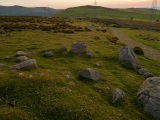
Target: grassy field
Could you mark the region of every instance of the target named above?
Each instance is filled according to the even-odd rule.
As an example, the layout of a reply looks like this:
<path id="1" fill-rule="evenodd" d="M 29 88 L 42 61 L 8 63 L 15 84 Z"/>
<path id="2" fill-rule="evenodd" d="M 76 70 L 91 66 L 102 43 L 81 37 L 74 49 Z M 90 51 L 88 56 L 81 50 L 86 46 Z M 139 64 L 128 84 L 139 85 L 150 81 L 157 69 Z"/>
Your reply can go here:
<path id="1" fill-rule="evenodd" d="M 121 9 L 117 9 L 107 8 L 96 6 L 98 7 L 90 6 L 81 6 L 79 7 L 69 8 L 59 12 L 54 15 L 54 16 L 59 17 L 89 17 L 98 18 L 121 19 L 132 19 L 136 20 L 145 21 L 151 20 L 151 10 L 149 9 L 141 8 L 137 8 Z M 156 17 L 152 19 L 155 20 L 156 20 L 160 18 L 160 12 L 158 9 L 156 15 Z"/>
<path id="2" fill-rule="evenodd" d="M 122 29 L 126 34 L 135 40 L 144 44 L 151 47 L 156 49 L 159 50 L 160 50 L 160 39 L 159 32 L 148 30 L 136 30 L 126 29 Z"/>
<path id="3" fill-rule="evenodd" d="M 126 69 L 119 63 L 118 56 L 118 51 L 122 43 L 118 41 L 116 44 L 109 42 L 106 37 L 108 35 L 113 36 L 111 32 L 106 28 L 107 32 L 97 31 L 99 25 L 86 21 L 82 21 L 74 19 L 66 19 L 66 24 L 71 24 L 77 27 L 80 27 L 84 30 L 85 26 L 92 31 L 84 31 L 79 32 L 75 30 L 73 34 L 61 33 L 63 32 L 53 33 L 55 30 L 49 30 L 45 31 L 38 28 L 33 30 L 31 29 L 17 29 L 11 30 L 7 29 L 9 36 L 1 35 L 0 38 L 0 63 L 7 65 L 0 68 L 0 120 L 20 120 L 24 119 L 29 120 L 33 119 L 44 120 L 97 120 L 125 120 L 123 119 L 132 120 L 152 120 L 151 116 L 143 112 L 143 107 L 137 103 L 137 92 L 144 79 L 135 71 Z M 36 59 L 38 67 L 37 69 L 29 70 L 11 70 L 7 67 L 17 63 L 15 59 L 15 53 L 19 50 L 27 52 L 34 51 L 36 54 L 29 59 Z M 87 47 L 87 51 L 90 50 L 94 53 L 94 57 L 89 58 L 84 54 L 71 54 L 69 51 L 71 47 L 72 43 L 77 41 L 81 41 L 86 43 Z M 98 71 L 101 76 L 100 80 L 95 82 L 84 79 L 81 79 L 77 77 L 78 72 L 85 68 L 92 68 Z M 138 56 L 141 64 L 146 68 L 152 71 L 155 75 L 159 75 L 159 71 L 160 63 L 142 56 Z M 126 94 L 125 98 L 116 102 L 114 105 L 112 102 L 112 95 L 111 91 L 115 88 L 121 88 Z M 44 49 L 49 49 L 54 53 L 54 57 L 48 58 L 44 57 L 41 51 Z M 63 45 L 67 46 L 68 52 L 59 52 L 59 48 Z M 56 24 L 49 21 L 46 26 L 52 26 Z M 101 40 L 94 40 L 95 36 L 99 36 Z M 66 74 L 72 76 L 71 78 L 65 78 Z M 73 81 L 75 85 L 68 84 Z M 10 59 L 6 59 L 6 56 L 10 56 Z M 96 27 L 90 27 L 94 24 Z M 100 66 L 96 66 L 96 64 L 100 64 Z M 29 25 L 29 23 L 24 22 L 24 23 Z M 16 104 L 12 104 L 16 102 Z"/>

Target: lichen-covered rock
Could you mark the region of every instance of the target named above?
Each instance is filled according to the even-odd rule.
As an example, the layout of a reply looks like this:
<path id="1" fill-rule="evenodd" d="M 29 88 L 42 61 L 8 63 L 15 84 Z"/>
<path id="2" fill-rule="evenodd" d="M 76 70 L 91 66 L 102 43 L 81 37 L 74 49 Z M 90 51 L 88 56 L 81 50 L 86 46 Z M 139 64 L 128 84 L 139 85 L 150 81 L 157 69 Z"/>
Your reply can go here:
<path id="1" fill-rule="evenodd" d="M 34 59 L 29 59 L 31 60 L 27 60 L 18 64 L 8 67 L 11 69 L 18 69 L 16 70 L 24 69 L 28 69 L 37 68 L 38 67 L 36 63 L 36 60 Z"/>
<path id="2" fill-rule="evenodd" d="M 114 103 L 121 98 L 124 98 L 125 94 L 121 89 L 117 88 L 112 91 L 113 101 L 112 102 Z"/>
<path id="3" fill-rule="evenodd" d="M 76 42 L 72 44 L 70 52 L 75 53 L 79 53 L 80 54 L 85 52 L 86 50 L 86 44 L 82 42 Z"/>
<path id="4" fill-rule="evenodd" d="M 90 68 L 87 68 L 79 72 L 78 76 L 81 77 L 93 80 L 94 81 L 101 79 L 100 78 L 100 76 L 98 72 L 97 71 Z"/>
<path id="5" fill-rule="evenodd" d="M 151 77 L 147 79 L 142 83 L 142 84 L 139 89 L 138 94 L 137 92 L 138 98 L 138 102 L 142 104 L 143 104 L 144 108 L 144 111 L 152 114 L 156 120 L 160 120 L 160 77 Z"/>
<path id="6" fill-rule="evenodd" d="M 22 51 L 17 51 L 16 54 L 17 58 L 19 56 L 27 56 L 27 53 L 26 53 Z"/>
<path id="7" fill-rule="evenodd" d="M 127 68 L 134 69 L 136 69 L 140 66 L 139 61 L 134 52 L 135 51 L 131 50 L 133 49 L 128 46 L 122 46 L 119 51 L 119 59 L 122 64 Z"/>

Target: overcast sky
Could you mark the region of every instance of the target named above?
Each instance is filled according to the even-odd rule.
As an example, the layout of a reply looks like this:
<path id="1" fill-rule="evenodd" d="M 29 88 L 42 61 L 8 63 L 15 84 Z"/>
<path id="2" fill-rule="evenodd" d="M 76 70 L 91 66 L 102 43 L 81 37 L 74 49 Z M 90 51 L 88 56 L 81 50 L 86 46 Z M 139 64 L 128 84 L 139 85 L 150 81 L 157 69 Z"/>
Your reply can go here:
<path id="1" fill-rule="evenodd" d="M 18 5 L 30 7 L 40 7 L 38 6 L 44 7 L 48 7 L 62 9 L 70 7 L 86 5 L 94 5 L 94 1 L 96 0 L 0 0 L 0 5 L 7 6 Z M 125 8 L 138 7 L 136 8 L 143 7 L 149 7 L 149 9 L 152 5 L 152 0 L 97 0 L 97 5 L 100 6 L 108 7 L 113 8 Z M 158 5 L 159 7 L 159 2 Z"/>

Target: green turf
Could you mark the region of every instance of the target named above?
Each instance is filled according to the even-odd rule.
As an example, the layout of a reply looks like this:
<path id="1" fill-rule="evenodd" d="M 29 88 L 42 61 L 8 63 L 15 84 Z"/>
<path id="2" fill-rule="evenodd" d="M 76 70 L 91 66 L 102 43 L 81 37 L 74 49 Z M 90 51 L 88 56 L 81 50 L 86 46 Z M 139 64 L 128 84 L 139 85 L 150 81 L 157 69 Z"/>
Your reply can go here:
<path id="1" fill-rule="evenodd" d="M 7 66 L 0 68 L 0 120 L 22 120 L 24 119 L 29 120 L 33 119 L 44 120 L 121 120 L 127 119 L 128 120 L 150 120 L 153 118 L 143 111 L 143 107 L 137 103 L 137 92 L 144 79 L 135 71 L 124 68 L 119 62 L 118 57 L 118 51 L 122 44 L 119 41 L 115 44 L 108 41 L 106 37 L 108 35 L 113 36 L 109 30 L 105 33 L 101 31 L 97 31 L 96 30 L 99 26 L 91 28 L 92 32 L 74 32 L 74 34 L 57 33 L 53 33 L 53 31 L 43 31 L 39 29 L 36 30 L 26 29 L 19 32 L 16 30 L 12 32 L 7 32 L 13 36 L 8 37 L 3 35 L 0 38 L 0 62 Z M 15 59 L 15 54 L 17 50 L 22 50 L 26 52 L 34 51 L 36 54 L 29 58 L 37 60 L 37 64 L 39 68 L 31 70 L 11 70 L 7 67 L 17 63 Z M 69 51 L 71 47 L 72 43 L 77 41 L 81 41 L 86 43 L 87 47 L 87 51 L 90 50 L 94 53 L 94 58 L 89 58 L 84 54 L 71 54 Z M 85 79 L 81 79 L 77 76 L 79 71 L 86 68 L 92 68 L 98 71 L 101 76 L 100 80 L 95 82 Z M 151 70 L 154 74 L 159 75 L 159 71 L 157 71 L 160 66 L 160 63 L 142 56 L 138 56 L 143 66 Z M 112 95 L 111 91 L 115 88 L 121 88 L 126 94 L 125 98 L 116 102 L 114 105 L 112 102 Z M 93 23 L 86 21 L 80 21 L 73 19 L 71 24 L 80 27 L 90 27 Z M 53 51 L 54 55 L 53 57 L 49 58 L 44 57 L 41 51 L 44 49 L 49 49 Z M 63 53 L 59 52 L 59 48 L 63 45 L 67 47 L 68 51 Z M 70 74 L 73 78 L 67 80 L 64 76 Z M 101 40 L 95 40 L 94 36 L 99 36 Z M 11 106 L 14 101 L 18 102 L 15 106 Z M 10 56 L 12 59 L 5 59 L 6 56 Z M 69 82 L 74 82 L 76 85 L 70 85 Z M 24 73 L 21 77 L 17 74 Z M 100 66 L 96 66 L 97 62 Z M 28 76 L 33 75 L 33 78 Z"/>
<path id="2" fill-rule="evenodd" d="M 136 8 L 122 9 L 118 9 L 106 8 L 98 6 L 97 7 L 91 6 L 82 6 L 78 7 L 75 7 L 66 9 L 62 11 L 56 13 L 54 16 L 59 17 L 87 17 L 98 18 L 121 19 L 128 19 L 148 21 L 153 20 L 158 20 L 160 16 L 160 11 L 158 10 L 157 9 L 156 15 L 157 16 L 152 19 L 151 18 L 151 9 L 143 8 Z"/>

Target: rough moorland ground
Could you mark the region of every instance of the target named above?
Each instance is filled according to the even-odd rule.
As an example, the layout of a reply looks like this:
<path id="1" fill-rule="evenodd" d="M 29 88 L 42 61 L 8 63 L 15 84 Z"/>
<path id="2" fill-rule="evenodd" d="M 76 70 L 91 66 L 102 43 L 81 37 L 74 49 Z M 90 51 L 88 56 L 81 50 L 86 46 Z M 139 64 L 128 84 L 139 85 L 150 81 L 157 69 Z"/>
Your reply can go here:
<path id="1" fill-rule="evenodd" d="M 103 24 L 97 24 L 82 20 L 76 19 L 70 19 L 60 20 L 60 22 L 56 22 L 55 19 L 41 18 L 31 18 L 32 23 L 29 22 L 30 18 L 24 18 L 24 23 L 22 18 L 18 18 L 23 21 L 17 23 L 16 20 L 12 22 L 8 20 L 9 27 L 4 29 L 7 31 L 6 35 L 0 35 L 0 63 L 4 65 L 0 69 L 0 120 L 8 119 L 13 120 L 21 119 L 56 120 L 76 120 L 74 119 L 83 120 L 91 119 L 100 120 L 118 120 L 127 119 L 136 120 L 134 119 L 143 120 L 152 120 L 151 116 L 143 112 L 143 107 L 137 103 L 137 92 L 144 79 L 135 71 L 125 68 L 119 63 L 118 56 L 118 51 L 122 44 L 119 40 L 116 43 L 110 42 L 106 36 L 115 37 L 109 29 L 100 27 Z M 35 52 L 34 56 L 29 56 L 30 59 L 36 59 L 38 67 L 37 69 L 27 70 L 12 70 L 7 67 L 17 63 L 15 57 L 16 51 Z M 92 57 L 87 57 L 86 54 L 74 54 L 69 52 L 72 43 L 81 41 L 87 44 L 87 51 L 92 51 L 94 56 Z M 86 79 L 78 78 L 78 72 L 86 68 L 91 68 L 97 70 L 101 76 L 101 79 L 97 81 L 90 81 Z M 159 75 L 159 71 L 160 63 L 145 56 L 138 56 L 142 65 L 152 71 L 155 75 Z M 126 94 L 125 98 L 118 101 L 113 104 L 112 101 L 112 89 L 119 88 L 123 90 Z M 53 52 L 53 57 L 44 57 L 42 51 L 48 49 Z M 67 47 L 67 51 L 61 53 L 59 50 L 63 45 Z M 67 23 L 70 28 L 65 29 L 61 23 Z M 18 27 L 12 27 L 15 23 Z M 98 35 L 99 39 L 95 39 Z M 34 19 L 37 22 L 33 22 Z"/>

